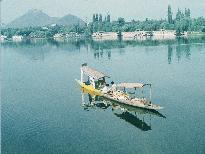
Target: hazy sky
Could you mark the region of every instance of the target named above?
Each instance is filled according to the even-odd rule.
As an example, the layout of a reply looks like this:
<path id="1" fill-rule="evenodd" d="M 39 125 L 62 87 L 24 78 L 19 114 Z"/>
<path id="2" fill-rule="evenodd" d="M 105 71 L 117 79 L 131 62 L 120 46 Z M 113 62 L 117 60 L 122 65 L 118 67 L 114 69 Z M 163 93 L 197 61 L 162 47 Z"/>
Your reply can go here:
<path id="1" fill-rule="evenodd" d="M 51 16 L 55 16 L 59 17 L 63 16 L 67 14 L 72 14 L 81 17 L 84 21 L 87 17 L 90 21 L 93 13 L 101 13 L 105 16 L 108 11 L 111 15 L 111 20 L 115 20 L 119 16 L 123 17 L 127 20 L 135 19 L 136 20 L 142 20 L 146 18 L 146 17 L 151 18 L 158 19 L 166 17 L 167 7 L 169 3 L 171 5 L 175 16 L 175 11 L 179 8 L 190 8 L 192 16 L 195 17 L 201 16 L 205 16 L 205 0 L 2 0 L 1 9 L 1 14 L 2 22 L 7 23 L 22 15 L 30 9 L 39 9 Z"/>

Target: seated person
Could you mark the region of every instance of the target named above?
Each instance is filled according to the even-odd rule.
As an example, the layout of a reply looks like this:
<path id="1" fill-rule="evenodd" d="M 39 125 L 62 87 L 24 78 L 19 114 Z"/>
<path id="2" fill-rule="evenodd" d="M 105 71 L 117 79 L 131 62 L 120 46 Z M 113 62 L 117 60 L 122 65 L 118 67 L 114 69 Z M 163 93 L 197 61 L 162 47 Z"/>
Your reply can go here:
<path id="1" fill-rule="evenodd" d="M 114 84 L 113 80 L 111 83 L 111 91 L 114 91 L 112 92 L 117 91 L 117 87 L 116 84 Z"/>
<path id="2" fill-rule="evenodd" d="M 102 93 L 104 93 L 104 94 L 109 92 L 109 84 L 106 84 L 102 89 Z"/>

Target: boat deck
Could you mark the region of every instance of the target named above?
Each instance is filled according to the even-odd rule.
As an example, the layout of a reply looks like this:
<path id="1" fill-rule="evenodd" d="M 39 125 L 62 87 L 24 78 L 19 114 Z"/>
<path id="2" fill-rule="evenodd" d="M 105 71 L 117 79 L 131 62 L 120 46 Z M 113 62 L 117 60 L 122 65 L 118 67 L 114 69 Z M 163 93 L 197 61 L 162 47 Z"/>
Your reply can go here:
<path id="1" fill-rule="evenodd" d="M 152 104 L 150 101 L 144 98 L 130 98 L 127 94 L 117 91 L 118 92 L 110 93 L 102 94 L 102 96 L 111 100 L 116 101 L 120 103 L 132 106 L 144 108 L 149 109 L 154 109 L 154 110 L 158 109 L 162 109 L 163 108 L 157 105 Z"/>

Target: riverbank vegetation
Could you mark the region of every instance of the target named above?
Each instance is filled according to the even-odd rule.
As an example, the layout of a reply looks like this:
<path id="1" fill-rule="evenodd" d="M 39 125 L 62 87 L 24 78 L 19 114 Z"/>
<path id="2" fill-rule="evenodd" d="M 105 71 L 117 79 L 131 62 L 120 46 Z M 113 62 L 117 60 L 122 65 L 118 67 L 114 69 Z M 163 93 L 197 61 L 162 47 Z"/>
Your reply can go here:
<path id="1" fill-rule="evenodd" d="M 86 36 L 91 36 L 95 32 L 101 31 L 108 32 L 131 32 L 139 30 L 150 31 L 156 31 L 161 29 L 170 30 L 176 30 L 176 35 L 180 35 L 182 33 L 186 31 L 193 32 L 198 32 L 194 34 L 200 34 L 201 32 L 205 32 L 205 17 L 192 18 L 190 9 L 186 9 L 183 11 L 179 9 L 176 13 L 176 16 L 174 16 L 170 5 L 169 4 L 167 11 L 167 18 L 158 20 L 154 19 L 149 19 L 147 18 L 143 21 L 138 20 L 126 21 L 124 18 L 120 17 L 115 21 L 111 21 L 111 15 L 109 14 L 104 17 L 100 13 L 96 14 L 93 14 L 92 21 L 83 25 L 78 24 L 69 26 L 57 25 L 49 25 L 42 27 L 36 27 L 14 28 L 5 28 L 1 29 L 1 35 L 7 36 L 7 38 L 11 38 L 15 35 L 22 35 L 23 37 L 34 38 L 49 38 L 53 36 L 58 33 L 64 34 L 68 34 L 72 32 Z"/>
<path id="2" fill-rule="evenodd" d="M 191 13 L 190 9 L 186 9 L 183 11 L 179 9 L 178 10 L 175 17 L 173 17 L 173 13 L 170 5 L 168 6 L 167 15 L 167 19 L 162 19 L 158 20 L 150 19 L 147 18 L 143 21 L 139 21 L 133 20 L 129 22 L 126 22 L 124 18 L 120 17 L 119 17 L 117 21 L 110 22 L 110 15 L 106 16 L 104 21 L 102 21 L 102 15 L 100 14 L 94 14 L 93 17 L 93 21 L 89 24 L 88 28 L 90 32 L 105 31 L 110 32 L 108 31 L 116 32 L 120 31 L 129 32 L 138 30 L 151 31 L 156 31 L 161 29 L 170 30 L 174 30 L 178 33 L 186 31 L 194 31 L 205 32 L 205 17 L 191 18 Z"/>

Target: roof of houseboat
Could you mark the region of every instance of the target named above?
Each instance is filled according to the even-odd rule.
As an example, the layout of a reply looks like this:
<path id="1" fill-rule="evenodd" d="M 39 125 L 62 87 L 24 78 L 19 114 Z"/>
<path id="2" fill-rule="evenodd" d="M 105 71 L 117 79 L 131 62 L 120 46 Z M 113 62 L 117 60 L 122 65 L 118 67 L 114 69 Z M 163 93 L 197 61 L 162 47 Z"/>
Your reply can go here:
<path id="1" fill-rule="evenodd" d="M 123 88 L 131 88 L 129 89 L 134 88 L 141 88 L 146 85 L 148 84 L 136 83 L 120 83 L 116 85 L 118 86 L 116 87 Z"/>
<path id="2" fill-rule="evenodd" d="M 104 77 L 109 77 L 109 76 L 92 68 L 86 65 L 85 65 L 83 66 L 82 67 L 82 71 L 88 76 L 92 77 L 97 80 Z"/>

